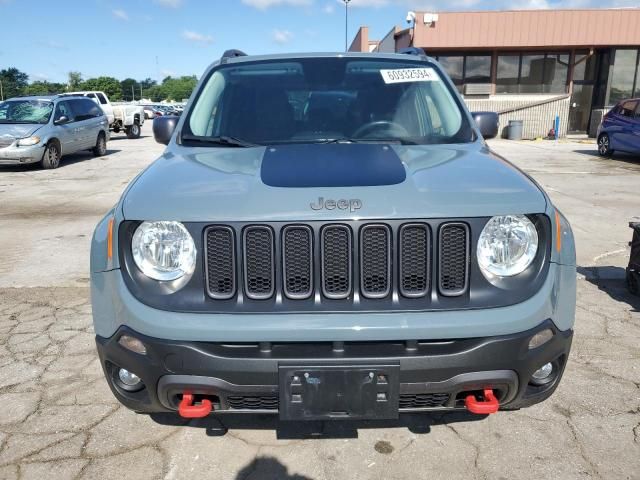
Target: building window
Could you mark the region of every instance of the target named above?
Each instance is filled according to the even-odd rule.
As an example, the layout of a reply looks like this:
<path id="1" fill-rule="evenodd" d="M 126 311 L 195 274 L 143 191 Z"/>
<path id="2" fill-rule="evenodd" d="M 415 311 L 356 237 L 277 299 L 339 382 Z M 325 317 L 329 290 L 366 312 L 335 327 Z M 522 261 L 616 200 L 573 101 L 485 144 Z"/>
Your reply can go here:
<path id="1" fill-rule="evenodd" d="M 496 93 L 567 93 L 567 80 L 569 60 L 569 53 L 540 53 L 517 55 L 498 55 Z"/>
<path id="2" fill-rule="evenodd" d="M 613 61 L 613 67 L 609 99 L 609 104 L 612 105 L 625 98 L 633 97 L 634 93 L 634 82 L 636 81 L 638 66 L 638 50 L 634 49 L 616 49 Z M 640 90 L 636 87 L 636 91 L 640 94 Z"/>
<path id="3" fill-rule="evenodd" d="M 491 71 L 491 55 L 470 55 L 466 56 L 458 55 L 444 55 L 436 57 L 459 90 L 463 92 L 463 85 L 471 83 L 490 83 Z"/>
<path id="4" fill-rule="evenodd" d="M 455 85 L 458 86 L 462 85 L 463 81 L 464 65 L 464 56 L 438 56 L 437 59 L 443 67 L 452 80 Z"/>
<path id="5" fill-rule="evenodd" d="M 491 56 L 485 55 L 481 56 L 469 56 L 465 57 L 464 76 L 464 83 L 490 83 L 491 71 Z"/>

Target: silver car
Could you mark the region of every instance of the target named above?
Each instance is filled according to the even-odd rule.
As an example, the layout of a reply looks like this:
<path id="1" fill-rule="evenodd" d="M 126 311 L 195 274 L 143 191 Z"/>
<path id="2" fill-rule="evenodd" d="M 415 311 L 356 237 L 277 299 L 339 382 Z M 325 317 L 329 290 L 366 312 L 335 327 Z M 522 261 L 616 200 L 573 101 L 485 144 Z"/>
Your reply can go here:
<path id="1" fill-rule="evenodd" d="M 83 97 L 45 96 L 12 98 L 0 104 L 0 165 L 40 163 L 43 169 L 58 168 L 62 156 L 84 150 L 91 150 L 96 157 L 106 154 L 106 143 L 109 138 L 108 120 L 101 108 L 95 102 Z"/>

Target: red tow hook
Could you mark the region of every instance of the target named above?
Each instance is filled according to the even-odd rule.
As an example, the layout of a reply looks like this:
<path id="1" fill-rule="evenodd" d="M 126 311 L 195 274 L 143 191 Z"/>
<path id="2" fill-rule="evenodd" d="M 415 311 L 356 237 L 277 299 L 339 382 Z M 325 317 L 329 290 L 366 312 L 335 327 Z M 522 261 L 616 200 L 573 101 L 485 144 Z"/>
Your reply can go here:
<path id="1" fill-rule="evenodd" d="M 476 399 L 474 395 L 468 395 L 465 400 L 465 405 L 468 411 L 475 414 L 492 414 L 497 412 L 499 408 L 499 404 L 497 399 L 494 394 L 492 389 L 484 389 L 483 393 L 484 399 L 481 401 Z"/>
<path id="2" fill-rule="evenodd" d="M 185 392 L 179 405 L 178 411 L 180 416 L 184 418 L 202 418 L 208 416 L 213 409 L 211 401 L 207 399 L 203 399 L 200 404 L 194 405 L 194 398 L 193 394 Z"/>

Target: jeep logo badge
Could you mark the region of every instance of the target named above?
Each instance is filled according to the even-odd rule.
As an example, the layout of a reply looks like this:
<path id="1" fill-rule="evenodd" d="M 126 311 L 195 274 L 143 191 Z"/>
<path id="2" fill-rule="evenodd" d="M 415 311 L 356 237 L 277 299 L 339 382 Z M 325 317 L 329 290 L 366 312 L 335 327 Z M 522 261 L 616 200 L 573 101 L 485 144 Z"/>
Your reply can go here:
<path id="1" fill-rule="evenodd" d="M 350 212 L 354 212 L 358 210 L 362 207 L 362 203 L 360 199 L 338 199 L 340 200 L 326 199 L 326 201 L 323 197 L 319 197 L 317 203 L 310 203 L 310 207 L 314 210 L 320 210 L 324 209 L 331 210 L 337 209 L 344 210 L 350 210 Z"/>

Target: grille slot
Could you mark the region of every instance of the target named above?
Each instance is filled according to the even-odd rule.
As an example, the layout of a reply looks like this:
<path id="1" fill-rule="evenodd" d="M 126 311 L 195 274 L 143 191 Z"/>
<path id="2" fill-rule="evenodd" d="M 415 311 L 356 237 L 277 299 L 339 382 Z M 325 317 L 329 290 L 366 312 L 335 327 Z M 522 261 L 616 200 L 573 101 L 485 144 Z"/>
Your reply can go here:
<path id="1" fill-rule="evenodd" d="M 370 298 L 384 298 L 390 293 L 391 279 L 391 236 L 389 228 L 385 225 L 372 224 L 363 226 L 360 232 L 360 253 L 361 257 L 360 272 L 360 285 L 363 296 Z"/>
<path id="2" fill-rule="evenodd" d="M 432 408 L 445 407 L 450 397 L 449 394 L 443 393 L 427 393 L 425 394 L 401 394 L 399 400 L 399 409 L 425 408 Z"/>
<path id="3" fill-rule="evenodd" d="M 220 300 L 229 299 L 235 295 L 236 288 L 235 271 L 235 242 L 234 233 L 231 228 L 224 226 L 212 226 L 207 229 L 205 234 L 207 250 L 205 258 L 206 265 L 205 268 L 207 291 L 212 298 Z"/>
<path id="4" fill-rule="evenodd" d="M 311 229 L 306 226 L 299 226 L 288 226 L 283 229 L 282 239 L 283 245 L 283 252 L 284 292 L 287 297 L 293 299 L 305 299 L 311 296 L 313 288 L 313 238 Z"/>
<path id="5" fill-rule="evenodd" d="M 439 244 L 439 285 L 440 293 L 445 296 L 457 296 L 463 294 L 466 290 L 468 285 L 469 261 L 469 229 L 467 225 L 462 223 L 448 223 L 440 227 Z"/>
<path id="6" fill-rule="evenodd" d="M 406 224 L 401 227 L 399 237 L 399 252 L 400 260 L 399 265 L 400 291 L 403 296 L 412 298 L 426 296 L 430 282 L 430 233 L 427 224 Z"/>
<path id="7" fill-rule="evenodd" d="M 270 298 L 274 292 L 274 242 L 272 230 L 268 227 L 264 226 L 252 226 L 246 228 L 244 232 L 244 278 L 246 294 L 250 299 L 258 300 Z"/>
<path id="8" fill-rule="evenodd" d="M 352 239 L 351 230 L 346 225 L 330 225 L 323 228 L 321 236 L 322 274 L 322 289 L 323 293 L 327 298 L 334 299 L 342 299 L 346 298 L 350 295 L 352 288 Z"/>
<path id="9" fill-rule="evenodd" d="M 277 396 L 227 396 L 226 398 L 229 408 L 240 410 L 277 410 L 279 403 Z"/>

